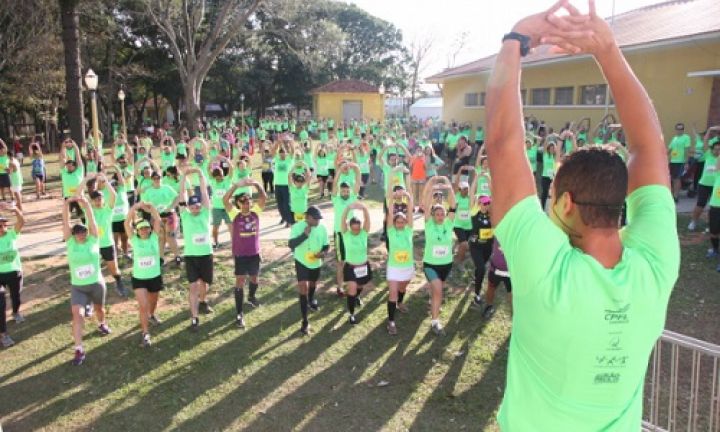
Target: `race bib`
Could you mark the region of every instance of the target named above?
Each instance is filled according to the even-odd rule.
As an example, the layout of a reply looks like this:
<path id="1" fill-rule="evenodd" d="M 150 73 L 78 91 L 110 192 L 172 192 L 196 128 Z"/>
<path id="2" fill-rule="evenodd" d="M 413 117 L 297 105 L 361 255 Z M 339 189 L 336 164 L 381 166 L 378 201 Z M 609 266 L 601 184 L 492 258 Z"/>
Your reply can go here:
<path id="1" fill-rule="evenodd" d="M 353 270 L 356 278 L 362 278 L 368 276 L 368 265 L 366 264 L 367 265 L 358 266 L 354 267 Z"/>
<path id="2" fill-rule="evenodd" d="M 217 189 L 215 192 L 220 196 L 224 196 L 226 192 L 226 190 L 222 189 Z"/>
<path id="3" fill-rule="evenodd" d="M 77 187 L 69 187 L 68 190 L 69 194 L 74 195 L 76 193 Z"/>
<path id="4" fill-rule="evenodd" d="M 105 233 L 104 228 L 100 227 L 98 227 L 98 237 L 103 237 Z"/>
<path id="5" fill-rule="evenodd" d="M 115 207 L 113 210 L 113 214 L 116 215 L 125 215 L 125 208 L 123 207 Z"/>
<path id="6" fill-rule="evenodd" d="M 469 210 L 461 210 L 457 212 L 457 218 L 460 220 L 469 220 L 470 218 L 470 214 Z"/>
<path id="7" fill-rule="evenodd" d="M 479 230 L 479 236 L 480 240 L 488 240 L 492 238 L 493 236 L 493 229 L 483 228 Z"/>
<path id="8" fill-rule="evenodd" d="M 262 170 L 268 171 L 269 169 L 270 171 L 270 164 L 268 163 L 263 163 L 262 166 Z"/>
<path id="9" fill-rule="evenodd" d="M 0 254 L 0 262 L 3 263 L 8 263 L 13 262 L 15 258 L 17 253 L 16 251 L 11 251 L 6 253 Z"/>
<path id="10" fill-rule="evenodd" d="M 207 234 L 197 234 L 192 237 L 193 244 L 196 245 L 204 245 L 209 244 L 209 238 Z"/>
<path id="11" fill-rule="evenodd" d="M 159 204 L 158 206 L 157 204 L 157 209 L 159 213 L 164 213 L 166 210 L 167 206 L 163 204 Z"/>
<path id="12" fill-rule="evenodd" d="M 672 158 L 674 158 L 678 157 L 679 153 L 677 151 L 673 150 L 671 153 Z"/>
<path id="13" fill-rule="evenodd" d="M 432 250 L 432 254 L 434 258 L 444 258 L 448 256 L 449 254 L 449 247 L 447 246 L 434 246 Z"/>
<path id="14" fill-rule="evenodd" d="M 143 257 L 139 259 L 138 264 L 139 268 L 143 269 L 147 269 L 152 267 L 155 266 L 155 257 Z"/>
<path id="15" fill-rule="evenodd" d="M 307 253 L 306 251 L 305 257 L 306 261 L 310 263 L 314 263 L 314 262 L 318 261 L 318 258 L 316 257 L 314 252 L 308 251 Z"/>
<path id="16" fill-rule="evenodd" d="M 90 265 L 83 265 L 85 266 L 80 266 L 75 269 L 75 275 L 78 279 L 82 280 L 91 278 L 95 274 L 95 270 L 94 266 Z"/>
<path id="17" fill-rule="evenodd" d="M 409 261 L 409 253 L 406 251 L 396 251 L 394 255 L 395 260 L 400 263 L 405 263 Z"/>
<path id="18" fill-rule="evenodd" d="M 300 222 L 305 220 L 305 213 L 294 213 L 294 218 L 296 222 Z"/>

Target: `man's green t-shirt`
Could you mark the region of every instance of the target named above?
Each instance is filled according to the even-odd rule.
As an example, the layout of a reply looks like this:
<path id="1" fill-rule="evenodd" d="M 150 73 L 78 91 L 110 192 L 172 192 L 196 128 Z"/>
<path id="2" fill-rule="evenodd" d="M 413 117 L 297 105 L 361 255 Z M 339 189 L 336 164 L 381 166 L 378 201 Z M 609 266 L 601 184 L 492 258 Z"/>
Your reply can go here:
<path id="1" fill-rule="evenodd" d="M 14 228 L 9 228 L 4 235 L 0 236 L 0 273 L 6 273 L 22 271 L 19 251 L 16 242 L 18 235 Z"/>
<path id="2" fill-rule="evenodd" d="M 170 186 L 166 184 L 161 184 L 161 186 L 157 188 L 152 186 L 144 190 L 142 194 L 142 201 L 154 205 L 159 213 L 164 213 L 172 210 L 170 207 L 175 200 L 178 193 Z"/>
<path id="3" fill-rule="evenodd" d="M 528 159 L 532 172 L 535 173 L 537 172 L 537 160 L 538 146 L 534 145 L 526 149 L 526 155 Z"/>
<path id="4" fill-rule="evenodd" d="M 100 270 L 100 260 L 99 241 L 97 237 L 92 236 L 88 233 L 85 242 L 81 244 L 76 241 L 74 236 L 70 237 L 67 242 L 67 255 L 71 276 L 71 284 L 77 286 L 84 286 L 98 283 L 101 277 Z"/>
<path id="5" fill-rule="evenodd" d="M 294 162 L 292 158 L 286 156 L 286 159 L 281 159 L 280 156 L 274 156 L 274 186 L 288 186 L 288 173 L 291 167 Z"/>
<path id="6" fill-rule="evenodd" d="M 691 140 L 690 136 L 686 134 L 684 134 L 677 136 L 677 135 L 673 137 L 669 145 L 670 153 L 670 163 L 684 163 L 686 160 L 685 156 L 687 151 L 691 146 Z"/>
<path id="7" fill-rule="evenodd" d="M 498 416 L 501 429 L 507 431 L 611 431 L 634 432 L 640 430 L 646 369 L 654 344 L 663 331 L 668 300 L 679 273 L 680 254 L 674 200 L 667 186 L 652 185 L 637 189 L 627 199 L 629 224 L 620 233 L 623 249 L 621 261 L 611 269 L 605 268 L 591 256 L 572 246 L 567 235 L 543 213 L 536 196 L 527 197 L 513 206 L 496 228 L 495 235 L 504 251 L 513 285 L 513 326 L 510 344 L 505 395 Z"/>
<path id="8" fill-rule="evenodd" d="M 345 250 L 345 262 L 352 265 L 361 265 L 367 263 L 368 259 L 368 247 L 367 243 L 368 239 L 368 235 L 367 231 L 361 229 L 357 235 L 353 234 L 348 226 L 348 230 L 342 233 L 343 243 Z"/>
<path id="9" fill-rule="evenodd" d="M 465 230 L 472 230 L 472 224 L 470 212 L 471 206 L 471 201 L 469 196 L 463 196 L 459 193 L 455 193 L 456 205 L 456 212 L 454 220 L 454 227 L 459 228 Z"/>
<path id="10" fill-rule="evenodd" d="M 453 260 L 452 248 L 453 244 L 453 220 L 446 217 L 442 224 L 437 224 L 432 218 L 425 221 L 425 242 L 423 262 L 434 265 L 444 265 L 451 264 Z"/>
<path id="11" fill-rule="evenodd" d="M 717 158 L 713 155 L 712 151 L 708 150 L 703 156 L 704 163 L 703 167 L 703 171 L 700 179 L 699 180 L 699 184 L 704 186 L 711 187 L 715 184 L 715 180 L 717 176 Z"/>
<path id="12" fill-rule="evenodd" d="M 550 179 L 554 178 L 555 170 L 555 156 L 545 152 L 543 154 L 543 169 L 542 176 Z"/>
<path id="13" fill-rule="evenodd" d="M 212 192 L 211 203 L 213 209 L 224 209 L 224 205 L 223 200 L 224 196 L 230 188 L 232 184 L 231 178 L 227 177 L 223 177 L 222 181 L 218 181 L 214 178 L 211 179 L 209 183 L 211 187 Z"/>
<path id="14" fill-rule="evenodd" d="M 184 243 L 184 256 L 201 256 L 212 255 L 212 247 L 210 239 L 210 212 L 207 208 L 203 207 L 197 215 L 193 215 L 190 210 L 186 208 L 182 210 L 180 214 L 183 231 Z"/>
<path id="15" fill-rule="evenodd" d="M 113 210 L 106 205 L 100 208 L 91 207 L 97 228 L 100 248 L 109 247 L 114 245 L 112 228 Z"/>
<path id="16" fill-rule="evenodd" d="M 293 184 L 289 186 L 290 204 L 290 208 L 293 213 L 304 213 L 307 211 L 308 205 L 309 185 L 305 184 L 300 187 L 298 187 Z"/>
<path id="17" fill-rule="evenodd" d="M 147 239 L 142 239 L 137 235 L 133 236 L 130 240 L 133 252 L 133 262 L 132 277 L 139 279 L 152 279 L 158 277 L 161 273 L 159 244 L 157 234 L 152 232 Z"/>
<path id="18" fill-rule="evenodd" d="M 349 196 L 346 200 L 339 194 L 333 195 L 331 199 L 333 207 L 334 217 L 334 232 L 336 233 L 341 232 L 342 220 L 342 215 L 346 208 L 351 204 L 357 201 L 357 196 L 351 191 Z M 347 216 L 348 220 L 353 216 L 353 210 L 349 211 Z"/>
<path id="19" fill-rule="evenodd" d="M 312 269 L 319 268 L 322 264 L 322 260 L 314 255 L 321 252 L 324 247 L 328 245 L 327 231 L 323 225 L 319 224 L 318 226 L 311 228 L 308 238 L 294 249 L 293 254 L 294 258 L 306 267 Z M 290 239 L 296 238 L 302 235 L 307 225 L 307 221 L 301 221 L 291 226 Z"/>
<path id="20" fill-rule="evenodd" d="M 64 166 L 61 170 L 61 176 L 63 197 L 65 198 L 74 196 L 78 187 L 82 181 L 84 177 L 84 171 L 82 167 L 78 166 L 73 172 L 69 172 Z"/>
<path id="21" fill-rule="evenodd" d="M 387 230 L 387 234 L 389 246 L 388 255 L 388 267 L 403 268 L 414 267 L 413 250 L 413 231 L 411 227 L 407 226 L 402 230 L 398 230 L 393 226 L 388 226 Z"/>

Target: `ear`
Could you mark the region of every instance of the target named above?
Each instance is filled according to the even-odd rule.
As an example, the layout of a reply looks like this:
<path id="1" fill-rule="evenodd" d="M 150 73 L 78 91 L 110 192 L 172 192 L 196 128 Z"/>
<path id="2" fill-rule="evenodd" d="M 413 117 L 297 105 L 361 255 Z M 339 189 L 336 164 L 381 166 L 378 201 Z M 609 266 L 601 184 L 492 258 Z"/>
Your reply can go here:
<path id="1" fill-rule="evenodd" d="M 566 191 L 559 199 L 560 207 L 560 211 L 564 218 L 568 218 L 575 212 L 577 207 L 573 201 L 572 195 Z"/>

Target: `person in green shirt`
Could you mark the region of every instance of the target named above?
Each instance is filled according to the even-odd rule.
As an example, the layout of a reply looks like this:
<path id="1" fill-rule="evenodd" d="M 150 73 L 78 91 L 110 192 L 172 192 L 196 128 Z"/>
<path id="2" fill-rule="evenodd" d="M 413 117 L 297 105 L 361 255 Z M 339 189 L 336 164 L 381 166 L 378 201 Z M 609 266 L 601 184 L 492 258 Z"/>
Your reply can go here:
<path id="1" fill-rule="evenodd" d="M 672 182 L 672 190 L 673 196 L 676 202 L 681 188 L 681 179 L 685 171 L 686 166 L 690 153 L 691 144 L 691 139 L 689 135 L 685 133 L 685 128 L 683 123 L 677 123 L 675 127 L 676 135 L 673 137 L 668 145 L 667 154 L 670 161 L 669 169 Z"/>
<path id="2" fill-rule="evenodd" d="M 179 193 L 179 181 L 174 181 L 177 174 L 177 167 L 171 166 L 166 171 L 167 175 L 164 179 L 160 173 L 156 171 L 151 174 L 152 185 L 144 190 L 142 198 L 143 202 L 151 204 L 159 213 L 161 220 L 160 230 L 155 231 L 159 238 L 160 243 L 160 264 L 163 266 L 166 246 L 169 246 L 174 258 L 176 265 L 180 265 L 179 248 L 177 242 L 176 234 L 178 221 L 175 209 L 181 199 Z"/>
<path id="3" fill-rule="evenodd" d="M 439 318 L 443 295 L 443 286 L 452 269 L 453 261 L 453 232 L 456 204 L 454 190 L 446 177 L 445 182 L 427 189 L 423 198 L 424 208 L 429 210 L 425 212 L 425 242 L 423 258 L 423 271 L 430 286 L 431 298 L 431 329 L 437 336 L 445 333 Z M 443 205 L 433 204 L 433 193 L 447 191 L 450 209 L 446 210 Z"/>
<path id="4" fill-rule="evenodd" d="M 8 172 L 10 180 L 10 189 L 12 197 L 17 207 L 22 211 L 22 201 L 23 177 L 20 163 L 11 150 L 7 153 L 9 158 L 8 165 Z"/>
<path id="5" fill-rule="evenodd" d="M 355 307 L 361 304 L 359 297 L 366 284 L 372 280 L 372 269 L 368 260 L 368 235 L 371 225 L 369 212 L 366 206 L 359 202 L 355 202 L 345 207 L 341 219 L 341 231 L 345 248 L 345 259 L 343 269 L 343 279 L 347 286 L 347 308 L 349 315 L 348 322 L 352 325 L 356 324 Z M 348 212 L 355 210 L 363 212 L 363 221 L 354 216 L 348 220 Z"/>
<path id="6" fill-rule="evenodd" d="M 503 42 L 488 82 L 486 104 L 487 123 L 486 148 L 490 162 L 493 197 L 492 219 L 496 238 L 503 250 L 512 280 L 512 335 L 510 341 L 505 392 L 497 418 L 503 431 L 595 431 L 634 432 L 641 429 L 645 377 L 650 355 L 664 327 L 668 301 L 679 272 L 680 258 L 676 211 L 670 187 L 667 153 L 657 115 L 648 94 L 629 66 L 608 24 L 596 14 L 593 1 L 586 16 L 569 7 L 570 15 L 560 17 L 554 13 L 564 5 L 560 1 L 549 10 L 520 20 L 512 31 L 528 36 L 530 49 L 544 42 L 562 47 L 569 54 L 593 55 L 608 83 L 627 138 L 630 164 L 626 164 L 613 149 L 601 146 L 580 149 L 565 159 L 555 174 L 549 216 L 540 207 L 533 178 L 524 155 L 522 113 L 520 101 L 521 49 L 516 39 Z M 628 202 L 628 226 L 618 228 L 624 202 Z"/>
<path id="7" fill-rule="evenodd" d="M 8 228 L 9 219 L 0 215 L 0 344 L 4 348 L 8 348 L 16 344 L 9 335 L 7 330 L 6 291 L 9 291 L 12 307 L 12 312 L 16 325 L 25 321 L 24 316 L 20 313 L 21 299 L 21 294 L 23 283 L 23 273 L 17 240 L 24 225 L 25 220 L 21 210 L 11 204 L 0 203 L 0 209 L 13 211 L 15 215 L 15 223 L 12 228 Z"/>
<path id="8" fill-rule="evenodd" d="M 365 190 L 369 180 L 371 171 L 370 158 L 370 150 L 367 143 L 364 143 L 358 147 L 353 149 L 355 160 L 359 168 L 359 171 L 361 186 L 359 190 L 359 195 L 362 200 L 365 196 Z"/>
<path id="9" fill-rule="evenodd" d="M 149 327 L 150 321 L 157 325 L 160 321 L 155 315 L 160 292 L 164 288 L 161 270 L 161 258 L 160 237 L 156 234 L 162 230 L 160 213 L 151 203 L 145 202 L 135 204 L 130 210 L 130 215 L 135 215 L 141 210 L 149 219 L 142 218 L 135 222 L 131 216 L 125 220 L 124 226 L 133 248 L 134 254 L 132 273 L 132 285 L 138 304 L 140 324 L 142 329 L 141 346 L 146 348 L 151 346 Z"/>
<path id="10" fill-rule="evenodd" d="M 8 147 L 4 141 L 0 139 L 0 194 L 2 201 L 6 201 L 6 194 L 9 194 L 11 185 L 8 169 L 9 164 Z M 71 143 L 75 143 L 70 140 L 66 140 L 65 145 L 69 145 Z M 65 146 L 61 147 L 61 156 L 62 156 Z"/>
<path id="11" fill-rule="evenodd" d="M 224 222 L 232 238 L 232 222 L 224 207 L 223 200 L 225 193 L 229 190 L 232 185 L 232 179 L 231 175 L 225 175 L 223 169 L 218 166 L 212 169 L 212 178 L 210 181 L 210 186 L 212 193 L 211 203 L 212 205 L 212 230 L 213 246 L 216 250 L 219 246 L 218 238 L 220 225 Z"/>
<path id="12" fill-rule="evenodd" d="M 275 195 L 279 212 L 281 217 L 280 226 L 284 223 L 286 227 L 290 227 L 292 220 L 292 213 L 290 207 L 290 196 L 288 179 L 288 175 L 291 171 L 293 160 L 288 156 L 291 151 L 291 147 L 289 141 L 285 142 L 277 141 L 274 146 L 271 153 L 275 170 L 273 179 L 274 183 Z"/>
<path id="13" fill-rule="evenodd" d="M 470 184 L 463 174 L 464 172 L 468 172 L 468 177 L 474 171 L 473 167 L 468 165 L 460 168 L 457 176 L 455 176 L 455 181 L 453 186 L 456 204 L 453 230 L 457 239 L 457 248 L 455 254 L 455 262 L 461 271 L 469 247 L 468 241 L 472 233 L 472 223 L 471 218 L 472 202 L 473 198 L 470 193 Z"/>
<path id="14" fill-rule="evenodd" d="M 540 197 L 541 208 L 546 209 L 546 203 L 550 193 L 550 188 L 555 176 L 556 154 L 557 156 L 556 144 L 551 141 L 546 141 L 542 153 L 543 166 L 541 180 L 541 188 L 542 186 Z"/>
<path id="15" fill-rule="evenodd" d="M 336 279 L 337 285 L 336 292 L 339 297 L 344 296 L 343 285 L 343 272 L 346 250 L 343 242 L 342 229 L 342 215 L 346 207 L 358 200 L 359 182 L 352 186 L 346 182 L 339 183 L 339 176 L 333 180 L 334 184 L 333 189 L 334 193 L 331 197 L 331 202 L 333 206 L 334 219 L 333 238 L 336 260 Z M 316 307 L 316 303 L 312 303 L 311 307 Z"/>
<path id="16" fill-rule="evenodd" d="M 319 223 L 323 216 L 317 207 L 311 205 L 306 212 L 304 220 L 292 226 L 289 238 L 289 246 L 293 253 L 302 319 L 300 334 L 305 335 L 309 334 L 308 307 L 313 301 L 317 282 L 319 278 L 323 259 L 329 248 L 326 228 Z"/>
<path id="17" fill-rule="evenodd" d="M 163 170 L 176 165 L 176 157 L 178 153 L 178 148 L 172 136 L 168 135 L 161 140 L 160 145 L 162 149 L 160 156 L 161 160 L 161 164 L 160 165 Z"/>
<path id="18" fill-rule="evenodd" d="M 288 180 L 290 199 L 291 225 L 302 220 L 308 207 L 309 185 L 309 181 L 311 177 L 311 172 L 308 166 L 302 161 L 297 161 L 289 171 L 288 176 Z M 302 168 L 303 173 L 297 173 L 295 169 Z"/>
<path id="19" fill-rule="evenodd" d="M 74 365 L 80 365 L 84 362 L 86 355 L 82 342 L 84 322 L 83 313 L 87 304 L 92 304 L 99 324 L 98 329 L 101 335 L 109 335 L 111 331 L 106 322 L 104 308 L 105 304 L 106 288 L 105 283 L 100 271 L 100 255 L 98 229 L 90 205 L 87 200 L 81 197 L 72 196 L 65 200 L 62 211 L 62 219 L 63 239 L 67 246 L 67 258 L 69 266 L 71 281 L 72 332 L 75 345 Z M 70 207 L 71 203 L 77 203 L 85 211 L 87 225 L 80 224 L 70 225 Z"/>
<path id="20" fill-rule="evenodd" d="M 703 138 L 703 146 L 700 153 L 701 155 L 698 159 L 702 159 L 702 172 L 698 181 L 696 207 L 694 208 L 688 228 L 689 231 L 695 231 L 697 223 L 710 198 L 717 174 L 716 166 L 716 162 L 720 156 L 720 140 L 716 137 L 711 139 L 712 134 L 717 131 L 720 132 L 720 126 L 715 126 L 708 129 Z"/>
<path id="21" fill-rule="evenodd" d="M 190 284 L 189 293 L 189 302 L 191 317 L 190 331 L 196 332 L 199 328 L 198 312 L 206 314 L 211 313 L 212 309 L 206 301 L 208 286 L 213 283 L 213 253 L 210 228 L 211 204 L 205 176 L 200 168 L 188 168 L 180 178 L 181 189 L 180 196 L 186 197 L 186 179 L 188 175 L 196 174 L 199 178 L 200 186 L 199 191 L 201 195 L 193 195 L 186 199 L 187 208 L 180 210 L 180 216 L 184 241 L 184 257 L 187 279 Z"/>
<path id="22" fill-rule="evenodd" d="M 392 210 L 387 212 L 386 218 L 387 232 L 387 244 L 388 248 L 386 277 L 389 291 L 387 305 L 388 322 L 387 330 L 390 335 L 397 335 L 397 327 L 394 320 L 397 309 L 407 313 L 407 308 L 403 302 L 407 287 L 415 274 L 414 259 L 412 215 L 414 207 L 412 195 L 404 189 L 393 192 L 386 197 L 386 207 Z M 404 201 L 408 203 L 408 212 L 395 211 L 394 201 Z"/>
<path id="23" fill-rule="evenodd" d="M 326 185 L 328 181 L 329 175 L 329 161 L 327 153 L 325 146 L 321 146 L 321 147 L 317 149 L 314 159 L 315 166 L 317 167 L 317 179 L 320 192 L 320 197 L 322 200 L 325 196 L 325 191 Z"/>
<path id="24" fill-rule="evenodd" d="M 707 256 L 709 258 L 716 258 L 719 256 L 720 236 L 720 176 L 716 175 L 714 181 L 713 188 L 709 200 L 708 227 L 710 235 L 710 241 L 711 247 L 708 251 Z M 718 158 L 712 162 L 714 162 L 716 173 L 720 168 L 720 158 Z M 720 273 L 720 262 L 716 269 Z M 716 144 L 715 147 L 720 146 L 720 144 Z"/>

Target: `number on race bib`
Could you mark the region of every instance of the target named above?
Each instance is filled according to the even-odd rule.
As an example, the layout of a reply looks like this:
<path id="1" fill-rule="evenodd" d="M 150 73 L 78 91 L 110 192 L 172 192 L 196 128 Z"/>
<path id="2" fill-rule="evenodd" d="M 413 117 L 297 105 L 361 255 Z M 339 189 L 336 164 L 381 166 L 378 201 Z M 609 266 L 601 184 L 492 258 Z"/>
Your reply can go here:
<path id="1" fill-rule="evenodd" d="M 121 206 L 122 207 L 115 207 L 113 210 L 113 214 L 116 215 L 123 215 L 126 213 L 125 208 Z"/>
<path id="2" fill-rule="evenodd" d="M 438 258 L 443 258 L 449 255 L 449 247 L 447 246 L 434 246 L 432 250 L 432 253 L 433 257 Z"/>
<path id="3" fill-rule="evenodd" d="M 197 234 L 193 236 L 192 241 L 193 239 L 193 244 L 198 245 L 204 245 L 209 244 L 209 239 L 207 234 Z"/>
<path id="4" fill-rule="evenodd" d="M 314 252 L 308 251 L 305 256 L 306 261 L 313 263 L 319 260 L 318 259 L 317 257 L 316 257 Z"/>
<path id="5" fill-rule="evenodd" d="M 368 264 L 360 266 L 355 266 L 353 269 L 356 278 L 362 278 L 368 276 Z"/>
<path id="6" fill-rule="evenodd" d="M 470 214 L 469 210 L 461 210 L 457 212 L 457 218 L 460 220 L 469 220 L 470 218 Z"/>
<path id="7" fill-rule="evenodd" d="M 141 257 L 138 262 L 139 269 L 140 268 L 145 269 L 153 267 L 155 264 L 155 258 L 153 257 Z"/>
<path id="8" fill-rule="evenodd" d="M 83 266 L 77 267 L 75 270 L 75 274 L 77 278 L 82 280 L 90 278 L 95 274 L 95 270 L 94 266 L 90 265 L 85 265 Z"/>
<path id="9" fill-rule="evenodd" d="M 400 263 L 405 263 L 409 261 L 409 253 L 406 251 L 396 251 L 394 255 L 396 261 Z"/>
<path id="10" fill-rule="evenodd" d="M 74 195 L 77 189 L 77 187 L 69 187 L 68 190 L 69 194 Z"/>
<path id="11" fill-rule="evenodd" d="M 482 240 L 488 240 L 492 238 L 493 236 L 493 229 L 483 228 L 479 230 L 479 238 Z"/>

